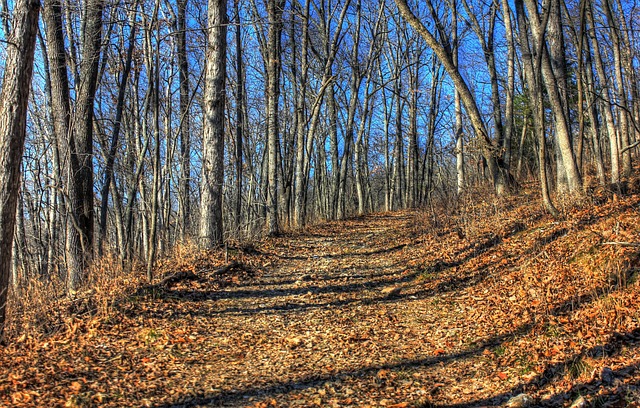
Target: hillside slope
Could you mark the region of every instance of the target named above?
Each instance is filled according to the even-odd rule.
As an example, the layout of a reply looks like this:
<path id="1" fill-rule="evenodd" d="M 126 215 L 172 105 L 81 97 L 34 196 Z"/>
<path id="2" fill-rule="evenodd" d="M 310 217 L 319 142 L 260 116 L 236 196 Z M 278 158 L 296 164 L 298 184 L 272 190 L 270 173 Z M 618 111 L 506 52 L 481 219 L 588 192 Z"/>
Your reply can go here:
<path id="1" fill-rule="evenodd" d="M 24 336 L 0 351 L 0 405 L 7 406 L 388 406 L 501 406 L 516 394 L 527 393 L 537 406 L 567 406 L 582 395 L 593 406 L 639 406 L 640 396 L 640 261 L 640 195 L 596 201 L 568 213 L 565 220 L 555 220 L 542 213 L 534 195 L 525 194 L 504 200 L 470 198 L 446 213 L 422 211 L 377 214 L 342 222 L 328 223 L 228 252 L 230 267 L 220 270 L 225 264 L 223 252 L 204 253 L 182 248 L 159 266 L 158 274 L 183 273 L 152 287 L 132 287 L 105 312 L 66 316 L 67 329 L 42 337 Z"/>

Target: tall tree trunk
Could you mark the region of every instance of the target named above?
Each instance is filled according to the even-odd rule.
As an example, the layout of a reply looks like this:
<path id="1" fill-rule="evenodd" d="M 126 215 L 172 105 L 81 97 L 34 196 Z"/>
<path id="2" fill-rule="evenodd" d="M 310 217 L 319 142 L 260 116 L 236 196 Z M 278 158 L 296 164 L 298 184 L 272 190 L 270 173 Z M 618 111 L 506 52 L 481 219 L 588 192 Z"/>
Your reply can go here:
<path id="1" fill-rule="evenodd" d="M 236 192 L 234 214 L 235 225 L 238 232 L 240 232 L 242 216 L 242 200 L 243 178 L 243 138 L 246 127 L 245 118 L 245 88 L 243 58 L 243 50 L 241 38 L 241 20 L 239 0 L 234 0 L 234 9 L 237 24 L 235 32 L 236 54 L 236 73 L 237 77 L 236 82 L 237 86 L 236 103 L 236 118 L 235 151 L 234 157 L 236 173 L 236 179 L 235 188 Z"/>
<path id="2" fill-rule="evenodd" d="M 562 85 L 557 82 L 562 81 L 562 77 L 557 78 L 554 72 L 550 55 L 546 43 L 545 36 L 547 24 L 542 22 L 538 11 L 537 1 L 533 0 L 524 0 L 529 13 L 528 18 L 534 42 L 534 47 L 540 51 L 541 69 L 544 82 L 554 116 L 554 121 L 558 146 L 566 174 L 569 192 L 577 194 L 581 194 L 582 183 L 582 179 L 578 170 L 572 146 L 571 135 L 566 109 L 566 105 L 561 94 L 562 90 Z M 548 21 L 560 10 L 555 7 L 547 7 Z M 558 47 L 557 42 L 554 47 Z M 550 0 L 554 2 L 559 0 Z"/>
<path id="3" fill-rule="evenodd" d="M 157 249 L 157 234 L 159 219 L 160 174 L 160 144 L 161 146 L 160 136 L 160 53 L 157 51 L 153 57 L 153 68 L 149 74 L 149 85 L 152 89 L 153 99 L 153 121 L 152 125 L 153 133 L 153 138 L 155 142 L 153 158 L 152 157 L 153 173 L 149 234 L 147 248 L 146 270 L 147 276 L 147 280 L 151 283 L 153 280 L 153 270 Z M 148 40 L 149 47 L 147 52 L 151 52 L 151 33 L 152 27 L 156 27 L 155 45 L 159 51 L 161 44 L 160 31 L 160 26 L 158 23 L 158 16 L 160 4 L 160 0 L 156 0 L 153 15 L 149 29 Z"/>
<path id="4" fill-rule="evenodd" d="M 75 291 L 80 283 L 84 278 L 84 274 L 93 256 L 94 217 L 93 170 L 93 150 L 94 104 L 101 51 L 102 34 L 103 0 L 89 0 L 86 6 L 86 23 L 83 39 L 83 53 L 80 65 L 80 76 L 81 80 L 77 89 L 77 95 L 68 150 L 70 165 L 68 179 L 70 183 L 69 194 L 71 213 L 68 218 L 67 235 L 67 261 L 69 262 L 67 280 L 67 287 L 71 292 Z"/>
<path id="5" fill-rule="evenodd" d="M 416 207 L 418 198 L 417 187 L 418 189 L 418 175 L 419 171 L 418 156 L 418 117 L 419 95 L 419 88 L 420 60 L 422 55 L 422 51 L 416 51 L 412 63 L 413 67 L 409 67 L 411 90 L 409 104 L 409 128 L 408 135 L 409 139 L 407 155 L 407 193 L 406 202 L 408 207 L 412 208 Z"/>
<path id="6" fill-rule="evenodd" d="M 44 17 L 47 28 L 47 40 L 49 47 L 49 61 L 51 77 L 52 105 L 55 131 L 57 136 L 65 140 L 65 154 L 68 159 L 67 188 L 68 197 L 66 201 L 67 215 L 66 259 L 67 265 L 67 288 L 72 292 L 76 290 L 92 257 L 94 213 L 93 198 L 93 147 L 94 103 L 101 50 L 103 0 L 90 0 L 86 6 L 86 17 L 83 41 L 83 53 L 76 90 L 76 100 L 72 121 L 69 85 L 65 55 L 66 55 L 62 21 L 62 6 L 58 0 L 46 0 L 44 10 Z"/>
<path id="7" fill-rule="evenodd" d="M 610 151 L 611 171 L 610 180 L 611 184 L 618 184 L 620 180 L 619 146 L 614 118 L 611 110 L 613 105 L 611 101 L 609 83 L 600 51 L 600 46 L 599 41 L 595 34 L 592 4 L 587 5 L 587 20 L 591 28 L 588 32 L 590 37 L 593 50 L 593 57 L 597 75 L 600 82 L 601 92 L 603 101 L 602 106 L 602 110 L 604 114 L 609 141 Z"/>
<path id="8" fill-rule="evenodd" d="M 529 40 L 529 26 L 526 19 L 524 9 L 524 5 L 522 0 L 516 0 L 515 5 L 518 22 L 521 50 L 523 57 L 525 77 L 528 86 L 529 98 L 532 105 L 534 130 L 536 135 L 538 146 L 539 175 L 541 186 L 541 193 L 544 207 L 550 213 L 555 216 L 559 215 L 558 211 L 555 207 L 550 197 L 547 172 L 546 167 L 546 147 L 544 107 L 543 102 L 541 64 L 542 66 L 542 52 L 544 45 L 540 40 L 537 48 L 533 48 Z M 548 20 L 548 12 L 544 17 L 545 25 Z"/>
<path id="9" fill-rule="evenodd" d="M 629 113 L 626 88 L 624 81 L 623 70 L 623 59 L 621 46 L 622 44 L 620 28 L 617 21 L 614 17 L 611 0 L 604 0 L 602 6 L 609 27 L 610 37 L 613 46 L 614 68 L 616 103 L 618 107 L 618 137 L 622 163 L 622 176 L 627 177 L 631 174 L 631 151 L 625 148 L 630 145 L 629 130 Z"/>
<path id="10" fill-rule="evenodd" d="M 11 257 L 16 217 L 16 211 L 20 185 L 21 165 L 26 135 L 27 110 L 33 70 L 35 44 L 37 36 L 40 5 L 39 0 L 16 0 L 12 25 L 12 32 L 8 34 L 5 69 L 0 98 L 0 255 L 0 315 L 0 342 L 4 342 L 4 332 L 6 317 L 6 309 L 11 267 Z"/>
<path id="11" fill-rule="evenodd" d="M 568 87 L 566 54 L 563 29 L 562 13 L 559 0 L 550 0 L 550 9 L 547 33 L 546 37 L 549 44 L 549 54 L 554 81 L 558 88 L 558 95 L 562 106 L 554 107 L 554 115 L 558 116 L 557 112 L 561 112 L 566 121 L 570 144 L 573 151 L 573 144 L 568 102 Z M 557 132 L 556 137 L 554 140 L 554 147 L 556 154 L 556 188 L 559 193 L 564 193 L 570 190 L 567 170 L 565 164 L 565 160 L 562 154 L 562 138 L 559 136 L 562 132 Z"/>
<path id="12" fill-rule="evenodd" d="M 296 137 L 296 146 L 294 190 L 294 206 L 293 223 L 298 227 L 304 226 L 304 199 L 307 186 L 304 169 L 305 158 L 309 152 L 306 152 L 306 123 L 304 114 L 305 110 L 309 66 L 308 57 L 309 31 L 310 2 L 306 0 L 302 21 L 302 43 L 300 51 L 300 72 L 298 72 L 296 60 L 294 63 L 294 78 L 296 89 L 295 103 Z M 296 58 L 296 48 L 294 48 L 294 58 Z M 292 47 L 296 47 L 295 40 Z"/>
<path id="13" fill-rule="evenodd" d="M 222 215 L 224 171 L 224 125 L 225 97 L 226 59 L 226 41 L 228 20 L 227 15 L 227 0 L 209 0 L 208 11 L 208 40 L 206 62 L 204 102 L 203 164 L 201 186 L 200 226 L 200 245 L 205 248 L 210 248 L 223 243 L 223 220 Z"/>
<path id="14" fill-rule="evenodd" d="M 178 201 L 179 203 L 179 236 L 181 240 L 185 239 L 187 234 L 190 230 L 191 208 L 191 192 L 190 188 L 191 158 L 191 122 L 190 107 L 191 103 L 189 69 L 189 63 L 187 47 L 187 34 L 186 13 L 188 0 L 177 0 L 177 37 L 176 41 L 177 49 L 177 57 L 179 73 L 179 92 L 180 100 L 179 104 L 180 120 L 180 125 L 178 131 L 180 143 L 180 175 Z"/>
<path id="15" fill-rule="evenodd" d="M 278 110 L 280 90 L 281 56 L 281 38 L 283 27 L 282 19 L 285 0 L 268 0 L 267 7 L 268 20 L 267 71 L 266 97 L 267 97 L 268 168 L 267 215 L 267 233 L 272 236 L 278 234 L 280 230 L 278 208 L 278 191 L 277 164 L 278 156 L 277 151 L 279 143 L 279 127 Z"/>
<path id="16" fill-rule="evenodd" d="M 465 184 L 464 151 L 463 123 L 462 110 L 459 90 L 455 89 L 454 94 L 455 126 L 455 144 L 457 193 L 462 194 Z M 455 67 L 458 68 L 459 52 L 458 25 L 458 16 L 456 0 L 454 0 L 451 8 L 452 12 L 452 33 L 451 37 L 452 49 L 452 61 Z"/>
<path id="17" fill-rule="evenodd" d="M 507 79 L 505 100 L 504 143 L 503 147 L 504 151 L 503 156 L 505 164 L 510 169 L 511 159 L 511 147 L 513 138 L 514 116 L 514 102 L 515 80 L 515 50 L 513 28 L 511 16 L 512 15 L 508 0 L 501 0 L 503 18 L 505 29 L 505 33 L 507 44 Z"/>

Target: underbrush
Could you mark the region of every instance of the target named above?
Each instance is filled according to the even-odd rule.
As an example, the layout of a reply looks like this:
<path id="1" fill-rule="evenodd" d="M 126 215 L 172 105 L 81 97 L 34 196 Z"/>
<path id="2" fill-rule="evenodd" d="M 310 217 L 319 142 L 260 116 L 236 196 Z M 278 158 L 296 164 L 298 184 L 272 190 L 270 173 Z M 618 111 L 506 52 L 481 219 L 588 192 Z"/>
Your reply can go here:
<path id="1" fill-rule="evenodd" d="M 36 278 L 24 279 L 16 286 L 11 287 L 8 302 L 8 317 L 4 335 L 7 343 L 37 342 L 50 337 L 73 337 L 76 333 L 112 320 L 121 312 L 120 303 L 125 302 L 142 289 L 156 286 L 147 281 L 145 264 L 138 262 L 125 266 L 117 255 L 108 254 L 94 262 L 86 273 L 87 277 L 78 291 L 71 296 L 67 292 L 65 283 L 57 274 L 46 278 Z M 154 269 L 154 283 L 168 276 L 184 273 L 190 273 L 203 276 L 219 268 L 232 258 L 249 269 L 257 260 L 247 259 L 246 255 L 253 247 L 248 246 L 210 250 L 203 250 L 190 240 L 175 246 L 156 262 Z"/>
<path id="2" fill-rule="evenodd" d="M 124 297 L 142 283 L 143 276 L 141 267 L 133 265 L 132 271 L 123 269 L 122 264 L 116 256 L 105 255 L 91 266 L 87 273 L 87 279 L 75 296 L 67 296 L 65 289 L 66 285 L 57 275 L 46 278 L 31 278 L 22 282 L 16 287 L 12 287 L 9 294 L 7 323 L 5 334 L 8 343 L 38 341 L 49 337 L 74 335 L 78 330 L 104 320 L 112 316 L 114 302 Z"/>

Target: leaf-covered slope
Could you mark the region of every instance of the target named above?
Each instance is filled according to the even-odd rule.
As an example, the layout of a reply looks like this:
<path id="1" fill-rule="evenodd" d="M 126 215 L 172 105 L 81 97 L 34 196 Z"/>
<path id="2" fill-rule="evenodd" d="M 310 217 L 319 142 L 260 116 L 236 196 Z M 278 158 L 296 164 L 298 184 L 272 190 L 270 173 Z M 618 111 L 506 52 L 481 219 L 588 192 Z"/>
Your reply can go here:
<path id="1" fill-rule="evenodd" d="M 0 404 L 8 406 L 373 406 L 499 406 L 518 393 L 528 393 L 537 405 L 563 406 L 583 394 L 589 403 L 628 406 L 639 400 L 640 328 L 639 288 L 640 197 L 633 196 L 586 206 L 557 221 L 544 215 L 531 197 L 525 195 L 501 201 L 468 200 L 464 206 L 446 214 L 420 211 L 372 215 L 342 222 L 328 223 L 227 253 L 240 264 L 220 273 L 225 254 L 186 254 L 164 261 L 159 270 L 166 274 L 189 270 L 197 276 L 171 284 L 130 290 L 130 295 L 118 300 L 108 316 L 74 318 L 65 332 L 41 340 L 25 340 L 0 350 Z"/>

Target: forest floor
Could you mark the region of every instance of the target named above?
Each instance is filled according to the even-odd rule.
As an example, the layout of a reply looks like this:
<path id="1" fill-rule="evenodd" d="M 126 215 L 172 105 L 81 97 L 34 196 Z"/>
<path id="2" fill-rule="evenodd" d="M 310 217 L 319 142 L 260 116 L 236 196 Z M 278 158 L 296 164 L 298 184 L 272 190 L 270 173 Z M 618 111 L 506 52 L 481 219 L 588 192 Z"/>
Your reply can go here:
<path id="1" fill-rule="evenodd" d="M 24 335 L 0 350 L 0 406 L 140 406 L 155 407 L 232 406 L 443 407 L 504 406 L 512 397 L 525 392 L 533 401 L 532 406 L 568 406 L 582 396 L 585 406 L 640 407 L 640 195 L 599 198 L 568 211 L 562 220 L 555 220 L 541 212 L 535 192 L 506 199 L 471 197 L 454 210 L 385 213 L 323 224 L 227 251 L 200 253 L 183 246 L 158 266 L 158 274 L 183 273 L 159 285 L 133 288 L 111 304 L 108 313 L 81 313 L 65 318 L 65 329 L 36 339 Z"/>

